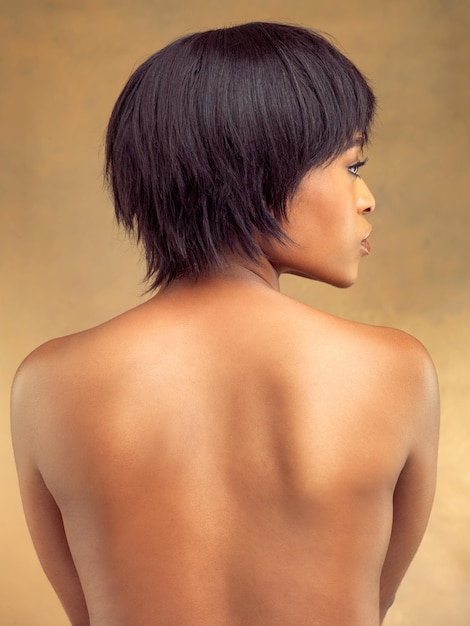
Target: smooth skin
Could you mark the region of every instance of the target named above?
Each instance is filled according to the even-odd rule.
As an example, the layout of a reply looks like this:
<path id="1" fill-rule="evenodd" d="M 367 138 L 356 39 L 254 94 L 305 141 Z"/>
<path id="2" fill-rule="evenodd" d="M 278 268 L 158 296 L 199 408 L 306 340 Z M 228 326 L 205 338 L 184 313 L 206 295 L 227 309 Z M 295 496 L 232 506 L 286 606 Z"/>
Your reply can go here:
<path id="1" fill-rule="evenodd" d="M 302 181 L 289 205 L 287 232 L 296 244 L 267 246 L 259 265 L 234 258 L 223 273 L 195 282 L 178 280 L 140 306 L 93 329 L 46 343 L 23 361 L 15 380 L 12 397 L 12 434 L 25 513 L 40 561 L 74 626 L 379 626 L 425 532 L 434 494 L 438 432 L 438 392 L 434 367 L 422 344 L 403 332 L 337 319 L 280 294 L 278 276 L 285 271 L 344 287 L 355 282 L 361 257 L 368 254 L 369 214 L 374 208 L 374 199 L 354 165 L 361 155 L 359 142 L 325 167 L 311 171 Z"/>

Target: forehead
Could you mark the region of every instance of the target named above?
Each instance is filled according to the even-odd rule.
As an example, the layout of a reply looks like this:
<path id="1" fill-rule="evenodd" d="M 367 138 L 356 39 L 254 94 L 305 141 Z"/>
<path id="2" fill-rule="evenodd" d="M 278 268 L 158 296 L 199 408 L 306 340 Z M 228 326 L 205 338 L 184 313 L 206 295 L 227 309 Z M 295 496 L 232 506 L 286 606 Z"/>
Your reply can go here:
<path id="1" fill-rule="evenodd" d="M 349 143 L 345 146 L 345 150 L 343 151 L 346 151 L 353 148 L 358 148 L 362 150 L 364 146 L 365 142 L 365 138 L 363 134 L 358 132 L 353 137 Z"/>

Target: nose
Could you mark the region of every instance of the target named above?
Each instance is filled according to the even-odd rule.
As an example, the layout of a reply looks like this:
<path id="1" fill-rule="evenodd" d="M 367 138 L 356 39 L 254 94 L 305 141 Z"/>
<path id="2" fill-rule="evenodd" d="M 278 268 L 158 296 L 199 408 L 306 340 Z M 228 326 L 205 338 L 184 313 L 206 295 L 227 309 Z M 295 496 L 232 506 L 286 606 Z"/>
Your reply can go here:
<path id="1" fill-rule="evenodd" d="M 357 200 L 357 207 L 358 211 L 362 214 L 367 214 L 372 213 L 375 209 L 376 204 L 374 196 L 367 185 L 362 178 L 357 181 L 361 184 L 358 187 L 359 190 Z"/>

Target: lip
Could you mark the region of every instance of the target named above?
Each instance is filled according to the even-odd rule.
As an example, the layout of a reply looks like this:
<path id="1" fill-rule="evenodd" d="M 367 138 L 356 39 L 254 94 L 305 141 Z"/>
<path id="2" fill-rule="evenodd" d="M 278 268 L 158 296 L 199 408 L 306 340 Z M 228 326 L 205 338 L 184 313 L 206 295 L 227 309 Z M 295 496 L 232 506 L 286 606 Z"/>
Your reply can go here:
<path id="1" fill-rule="evenodd" d="M 368 240 L 369 236 L 370 236 L 372 231 L 370 231 L 368 235 L 361 241 L 361 249 L 367 256 L 370 252 L 370 248 L 371 250 L 370 244 Z"/>
<path id="2" fill-rule="evenodd" d="M 370 245 L 369 243 L 366 239 L 361 242 L 361 248 L 364 252 L 364 253 L 368 255 L 370 252 Z"/>

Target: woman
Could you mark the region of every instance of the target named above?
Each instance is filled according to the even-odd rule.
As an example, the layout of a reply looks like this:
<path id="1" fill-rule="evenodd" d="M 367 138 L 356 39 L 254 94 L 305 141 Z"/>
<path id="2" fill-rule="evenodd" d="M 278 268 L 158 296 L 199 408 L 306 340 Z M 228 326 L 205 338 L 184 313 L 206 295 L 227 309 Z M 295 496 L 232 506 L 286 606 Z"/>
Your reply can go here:
<path id="1" fill-rule="evenodd" d="M 253 625 L 379 626 L 424 533 L 434 493 L 438 423 L 438 394 L 434 369 L 426 351 L 416 340 L 400 331 L 368 326 L 333 317 L 284 296 L 279 291 L 279 276 L 286 271 L 343 288 L 354 284 L 361 259 L 368 254 L 374 198 L 359 174 L 376 100 L 362 74 L 335 48 L 316 32 L 281 24 L 254 23 L 187 36 L 152 56 L 132 74 L 113 110 L 107 133 L 107 177 L 114 195 L 117 219 L 143 244 L 152 299 L 97 328 L 46 343 L 27 358 L 18 371 L 13 390 L 13 438 L 25 512 L 38 555 L 74 626 Z"/>

